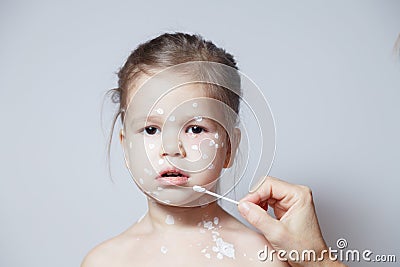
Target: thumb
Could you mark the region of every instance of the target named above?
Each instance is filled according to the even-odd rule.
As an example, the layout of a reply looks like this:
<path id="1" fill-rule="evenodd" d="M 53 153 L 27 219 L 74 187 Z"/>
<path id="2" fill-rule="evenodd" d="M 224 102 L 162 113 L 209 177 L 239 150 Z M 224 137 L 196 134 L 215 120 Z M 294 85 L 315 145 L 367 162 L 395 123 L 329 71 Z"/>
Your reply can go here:
<path id="1" fill-rule="evenodd" d="M 241 201 L 238 206 L 239 211 L 244 218 L 252 225 L 261 231 L 264 236 L 268 239 L 275 233 L 281 232 L 283 227 L 281 223 L 276 219 L 272 217 L 263 209 L 259 206 L 251 202 L 245 201 Z"/>

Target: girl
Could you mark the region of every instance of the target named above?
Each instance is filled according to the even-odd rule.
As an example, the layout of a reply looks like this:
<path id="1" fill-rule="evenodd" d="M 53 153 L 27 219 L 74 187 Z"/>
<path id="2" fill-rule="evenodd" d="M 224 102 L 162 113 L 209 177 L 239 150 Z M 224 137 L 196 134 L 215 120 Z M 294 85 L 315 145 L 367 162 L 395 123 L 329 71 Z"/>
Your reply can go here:
<path id="1" fill-rule="evenodd" d="M 212 191 L 220 191 L 222 184 L 231 183 L 234 179 L 224 172 L 232 167 L 241 137 L 240 131 L 237 127 L 241 92 L 240 87 L 240 76 L 233 56 L 200 36 L 181 33 L 166 33 L 143 44 L 132 52 L 118 74 L 119 79 L 118 88 L 112 90 L 112 99 L 119 103 L 119 108 L 113 123 L 121 116 L 123 127 L 120 133 L 120 140 L 125 153 L 126 164 L 135 182 L 148 198 L 148 211 L 141 219 L 119 235 L 100 244 L 90 251 L 82 263 L 82 267 L 119 266 L 273 266 L 288 266 L 287 264 L 276 260 L 258 261 L 258 251 L 272 248 L 264 236 L 249 229 L 221 208 L 216 199 L 193 190 L 193 186 L 197 185 Z"/>

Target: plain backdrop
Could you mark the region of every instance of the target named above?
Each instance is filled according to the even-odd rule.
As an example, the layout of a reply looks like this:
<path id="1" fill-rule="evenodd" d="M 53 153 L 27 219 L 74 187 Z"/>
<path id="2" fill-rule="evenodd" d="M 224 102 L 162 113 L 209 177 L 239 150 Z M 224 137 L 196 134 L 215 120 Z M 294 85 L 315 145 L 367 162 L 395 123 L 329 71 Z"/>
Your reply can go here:
<path id="1" fill-rule="evenodd" d="M 136 187 L 124 166 L 122 151 L 118 142 L 113 142 L 111 160 L 112 181 L 108 173 L 106 154 L 107 136 L 115 107 L 108 101 L 102 106 L 105 91 L 116 86 L 116 73 L 129 54 L 138 44 L 165 32 L 181 31 L 201 34 L 235 55 L 241 70 L 261 88 L 268 100 L 275 118 L 277 137 L 276 157 L 269 174 L 294 183 L 305 184 L 312 188 L 320 223 L 327 243 L 335 249 L 337 238 L 345 238 L 352 249 L 370 249 L 376 254 L 399 254 L 399 170 L 400 58 L 392 51 L 400 30 L 400 1 L 206 1 L 36 1 L 2 0 L 0 6 L 0 119 L 1 123 L 0 196 L 0 267 L 38 266 L 78 266 L 89 250 L 99 243 L 120 233 L 136 221 L 146 210 L 145 198 Z M 352 266 L 366 266 L 364 263 L 348 263 Z M 103 109 L 103 126 L 99 117 Z"/>

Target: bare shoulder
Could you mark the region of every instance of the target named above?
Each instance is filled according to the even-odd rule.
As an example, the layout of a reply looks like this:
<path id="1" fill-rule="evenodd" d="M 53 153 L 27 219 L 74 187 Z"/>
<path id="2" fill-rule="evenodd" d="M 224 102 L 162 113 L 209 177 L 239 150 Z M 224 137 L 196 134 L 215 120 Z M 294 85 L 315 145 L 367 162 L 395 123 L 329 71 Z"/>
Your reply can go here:
<path id="1" fill-rule="evenodd" d="M 278 267 L 289 266 L 286 262 L 279 261 L 277 258 L 271 259 L 265 259 L 265 252 L 272 251 L 273 249 L 271 245 L 265 237 L 265 236 L 258 232 L 237 221 L 232 229 L 233 238 L 236 242 L 235 243 L 236 250 L 238 255 L 237 256 L 248 260 L 246 266 L 274 266 Z M 238 232 L 239 234 L 240 238 L 238 238 Z M 263 252 L 260 254 L 261 250 Z"/>
<path id="2" fill-rule="evenodd" d="M 128 229 L 128 230 L 99 244 L 90 250 L 81 263 L 81 267 L 89 267 L 122 266 L 123 264 L 118 262 L 123 259 L 127 251 L 135 251 L 135 246 L 139 245 L 139 240 L 136 236 L 132 229 Z"/>

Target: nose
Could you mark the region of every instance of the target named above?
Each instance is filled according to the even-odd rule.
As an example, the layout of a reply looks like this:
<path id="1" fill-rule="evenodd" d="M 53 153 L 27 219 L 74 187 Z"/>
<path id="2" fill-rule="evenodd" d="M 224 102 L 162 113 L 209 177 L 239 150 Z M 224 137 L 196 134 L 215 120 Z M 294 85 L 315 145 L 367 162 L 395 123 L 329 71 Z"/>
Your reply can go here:
<path id="1" fill-rule="evenodd" d="M 178 157 L 186 157 L 186 153 L 183 147 L 182 143 L 176 135 L 174 136 L 176 137 L 172 137 L 168 138 L 167 136 L 164 136 L 161 147 L 160 155 L 163 157 L 167 156 Z"/>

